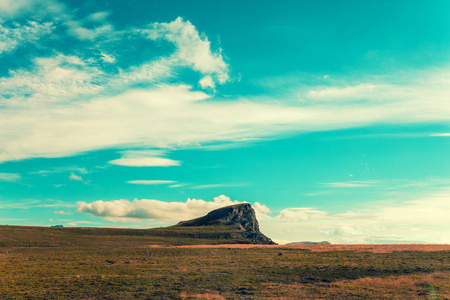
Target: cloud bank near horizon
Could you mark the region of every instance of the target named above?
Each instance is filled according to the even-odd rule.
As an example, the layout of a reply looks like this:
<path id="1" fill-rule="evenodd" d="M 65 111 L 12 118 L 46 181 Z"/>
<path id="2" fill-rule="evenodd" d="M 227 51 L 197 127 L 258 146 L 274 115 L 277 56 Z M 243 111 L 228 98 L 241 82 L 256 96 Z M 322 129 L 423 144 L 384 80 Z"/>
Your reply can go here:
<path id="1" fill-rule="evenodd" d="M 260 224 L 262 232 L 269 236 L 277 236 L 277 240 L 288 242 L 310 240 L 314 241 L 327 240 L 335 243 L 450 243 L 449 236 L 450 221 L 446 213 L 450 208 L 448 200 L 450 193 L 449 189 L 442 189 L 433 193 L 419 198 L 401 202 L 391 202 L 383 201 L 372 203 L 362 210 L 339 213 L 333 213 L 309 207 L 298 207 L 286 208 L 277 213 L 273 214 L 270 208 L 263 204 L 256 202 L 252 205 Z M 78 202 L 78 212 L 92 215 L 112 222 L 164 221 L 169 223 L 196 218 L 205 215 L 212 210 L 226 206 L 244 202 L 234 200 L 224 195 L 220 195 L 212 201 L 207 201 L 200 199 L 189 199 L 185 202 L 166 202 L 158 200 L 140 199 L 129 201 L 124 199 L 108 201 L 97 201 L 90 203 Z"/>

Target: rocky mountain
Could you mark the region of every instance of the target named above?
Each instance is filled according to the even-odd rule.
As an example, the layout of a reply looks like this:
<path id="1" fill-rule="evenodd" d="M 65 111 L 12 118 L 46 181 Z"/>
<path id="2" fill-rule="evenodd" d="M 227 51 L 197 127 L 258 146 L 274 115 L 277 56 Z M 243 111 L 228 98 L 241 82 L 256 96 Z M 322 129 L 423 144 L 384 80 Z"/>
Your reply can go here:
<path id="1" fill-rule="evenodd" d="M 230 235 L 233 238 L 243 238 L 254 244 L 276 244 L 269 238 L 260 232 L 258 222 L 253 208 L 247 203 L 243 203 L 217 209 L 210 212 L 205 216 L 190 220 L 180 222 L 174 227 L 215 227 L 220 228 L 227 227 L 236 231 Z"/>

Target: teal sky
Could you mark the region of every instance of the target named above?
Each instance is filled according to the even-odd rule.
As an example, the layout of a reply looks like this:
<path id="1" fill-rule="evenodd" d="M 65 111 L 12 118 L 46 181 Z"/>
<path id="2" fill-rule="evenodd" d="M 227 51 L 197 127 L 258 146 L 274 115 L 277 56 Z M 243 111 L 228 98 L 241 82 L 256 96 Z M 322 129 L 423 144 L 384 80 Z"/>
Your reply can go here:
<path id="1" fill-rule="evenodd" d="M 250 202 L 256 210 L 262 231 L 278 242 L 327 240 L 333 243 L 450 243 L 450 81 L 450 3 L 445 1 L 287 1 L 281 3 L 272 1 L 110 1 L 7 0 L 0 2 L 0 224 L 49 226 L 53 225 L 149 228 L 168 225 L 205 214 L 210 210 L 237 202 Z"/>

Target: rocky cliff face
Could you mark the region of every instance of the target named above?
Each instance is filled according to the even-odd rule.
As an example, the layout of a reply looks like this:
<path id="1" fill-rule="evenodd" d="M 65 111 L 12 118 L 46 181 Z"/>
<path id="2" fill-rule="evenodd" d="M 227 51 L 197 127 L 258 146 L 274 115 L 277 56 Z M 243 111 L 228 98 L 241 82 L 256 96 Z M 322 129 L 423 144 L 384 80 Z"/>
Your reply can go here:
<path id="1" fill-rule="evenodd" d="M 239 232 L 235 234 L 249 239 L 253 244 L 275 244 L 271 239 L 267 237 L 259 231 L 259 225 L 254 211 L 250 204 L 246 203 L 224 207 L 214 210 L 202 217 L 186 221 L 179 222 L 176 226 L 180 226 L 184 227 L 191 226 L 218 226 L 223 225 L 230 226 L 235 229 L 239 230 Z"/>

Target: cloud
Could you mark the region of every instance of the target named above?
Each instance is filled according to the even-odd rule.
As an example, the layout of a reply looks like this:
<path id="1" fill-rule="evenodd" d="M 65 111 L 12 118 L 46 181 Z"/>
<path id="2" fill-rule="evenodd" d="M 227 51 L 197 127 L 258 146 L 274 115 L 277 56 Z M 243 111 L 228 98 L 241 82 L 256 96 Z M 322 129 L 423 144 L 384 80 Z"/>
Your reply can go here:
<path id="1" fill-rule="evenodd" d="M 58 1 L 50 0 L 0 0 L 0 18 L 12 19 L 21 17 L 25 15 L 32 14 L 37 17 L 41 17 L 46 14 L 61 14 L 65 10 L 65 6 Z"/>
<path id="2" fill-rule="evenodd" d="M 69 177 L 70 180 L 79 181 L 83 181 L 83 178 L 82 177 L 77 175 L 72 172 L 70 176 Z"/>
<path id="3" fill-rule="evenodd" d="M 100 92 L 103 88 L 95 82 L 101 82 L 102 71 L 95 67 L 88 66 L 86 62 L 75 56 L 68 56 L 59 54 L 53 57 L 34 59 L 34 69 L 30 70 L 24 70 L 10 71 L 10 76 L 0 78 L 0 103 L 8 105 L 17 109 L 17 105 L 27 105 L 31 109 L 40 104 L 45 105 L 52 102 L 62 102 L 70 100 L 76 97 L 91 95 Z M 39 107 L 41 110 L 45 107 Z"/>
<path id="4" fill-rule="evenodd" d="M 87 169 L 85 168 L 78 167 L 74 166 L 71 166 L 67 167 L 56 167 L 49 169 L 45 170 L 41 170 L 33 172 L 28 173 L 31 174 L 33 174 L 47 176 L 45 175 L 52 174 L 68 172 L 77 172 L 81 174 L 87 174 L 89 173 Z"/>
<path id="5" fill-rule="evenodd" d="M 209 74 L 209 77 L 204 77 L 200 83 L 203 86 L 213 87 L 213 79 L 221 84 L 225 83 L 229 79 L 228 70 L 228 65 L 224 62 L 223 57 L 220 53 L 212 53 L 210 42 L 206 36 L 200 36 L 195 26 L 188 21 L 184 21 L 180 16 L 176 20 L 170 23 L 155 23 L 150 25 L 148 29 L 137 30 L 148 38 L 153 40 L 164 39 L 173 43 L 177 49 L 174 55 L 203 74 Z"/>
<path id="6" fill-rule="evenodd" d="M 255 211 L 256 216 L 258 220 L 267 218 L 270 216 L 268 216 L 271 212 L 270 208 L 269 208 L 265 205 L 258 202 L 255 202 L 252 206 Z"/>
<path id="7" fill-rule="evenodd" d="M 177 166 L 181 165 L 182 162 L 162 157 L 161 156 L 165 155 L 165 151 L 151 150 L 129 150 L 127 151 L 122 151 L 122 157 L 118 159 L 109 161 L 110 164 L 118 165 L 122 166 L 139 167 L 164 167 Z"/>
<path id="8" fill-rule="evenodd" d="M 13 27 L 6 27 L 0 23 L 0 54 L 13 51 L 21 45 L 24 44 L 37 41 L 43 37 L 50 34 L 54 29 L 54 25 L 50 22 L 42 23 L 38 23 L 34 21 L 30 21 L 25 25 L 21 26 L 15 23 Z"/>
<path id="9" fill-rule="evenodd" d="M 323 211 L 316 210 L 312 208 L 286 208 L 288 209 L 283 209 L 280 213 L 278 217 L 281 220 L 302 221 L 321 218 L 327 217 L 328 213 Z"/>
<path id="10" fill-rule="evenodd" d="M 168 82 L 180 82 L 177 77 L 180 71 L 189 68 L 200 74 L 200 86 L 212 93 L 215 86 L 229 81 L 229 67 L 219 50 L 213 51 L 210 41 L 191 23 L 180 18 L 168 23 L 152 23 L 144 28 L 124 28 L 120 32 L 107 24 L 105 12 L 79 20 L 70 15 L 64 5 L 48 13 L 61 12 L 63 21 L 54 23 L 55 35 L 79 28 L 87 37 L 72 53 L 60 54 L 57 49 L 48 49 L 46 57 L 35 57 L 29 66 L 9 71 L 7 75 L 0 77 L 0 162 L 42 157 L 64 157 L 104 149 L 180 149 L 205 146 L 212 150 L 218 144 L 241 144 L 254 139 L 277 136 L 288 133 L 348 128 L 383 123 L 446 122 L 450 120 L 450 106 L 447 100 L 450 90 L 447 78 L 450 72 L 446 69 L 418 73 L 406 76 L 401 80 L 369 78 L 363 83 L 332 81 L 330 86 L 317 85 L 304 88 L 301 94 L 305 102 L 292 102 L 288 95 L 279 95 L 273 98 L 248 97 L 231 97 L 225 101 L 205 92 L 193 89 L 199 84 L 168 84 Z M 123 69 L 117 68 L 122 58 L 113 46 L 99 42 L 102 36 L 113 36 L 112 42 L 115 46 L 145 39 L 149 42 L 174 44 L 170 53 L 144 61 L 138 61 Z M 161 155 L 124 153 L 122 157 L 109 163 L 124 166 L 176 166 L 182 163 Z M 95 20 L 96 28 L 85 29 L 84 24 Z M 54 1 L 45 1 L 56 7 Z"/>
<path id="11" fill-rule="evenodd" d="M 67 225 L 72 226 L 78 226 L 78 224 L 95 224 L 95 222 L 87 221 L 77 221 L 73 222 L 70 222 L 66 223 Z"/>
<path id="12" fill-rule="evenodd" d="M 208 88 L 215 88 L 215 84 L 211 76 L 207 75 L 208 76 L 203 77 L 199 82 L 200 85 L 203 89 Z"/>
<path id="13" fill-rule="evenodd" d="M 249 184 L 241 183 L 219 183 L 217 184 L 211 184 L 199 185 L 191 186 L 188 188 L 193 189 L 206 189 L 212 188 L 231 187 L 241 187 L 246 186 Z"/>
<path id="14" fill-rule="evenodd" d="M 37 1 L 29 0 L 4 0 L 0 1 L 0 17 L 8 18 L 10 17 L 12 18 L 17 16 L 25 12 L 29 12 L 34 6 L 34 2 L 36 2 Z"/>
<path id="15" fill-rule="evenodd" d="M 20 174 L 16 173 L 0 173 L 0 181 L 15 182 L 19 181 L 22 178 Z"/>
<path id="16" fill-rule="evenodd" d="M 189 199 L 185 202 L 167 202 L 156 200 L 144 199 L 140 200 L 136 199 L 132 201 L 121 199 L 122 200 L 103 201 L 101 200 L 90 203 L 82 202 L 78 202 L 78 211 L 100 217 L 104 219 L 116 222 L 119 221 L 123 222 L 134 221 L 141 219 L 153 220 L 180 221 L 202 216 L 206 214 L 210 211 L 218 208 L 234 204 L 242 203 L 236 200 L 232 201 L 228 196 L 220 195 L 212 201 L 206 201 L 199 199 Z"/>
<path id="17" fill-rule="evenodd" d="M 333 213 L 313 208 L 305 208 L 301 207 L 284 209 L 275 217 L 261 219 L 261 230 L 269 236 L 276 236 L 281 240 L 296 241 L 312 240 L 316 241 L 327 240 L 333 243 L 408 243 L 412 242 L 421 243 L 450 243 L 450 221 L 447 216 L 450 208 L 450 188 L 441 188 L 427 195 L 405 201 L 383 201 L 366 204 L 360 211 L 349 211 L 342 213 Z"/>
<path id="18" fill-rule="evenodd" d="M 71 215 L 74 213 L 70 212 L 66 212 L 62 210 L 58 211 L 53 212 L 56 214 L 65 215 Z"/>
<path id="19" fill-rule="evenodd" d="M 109 63 L 114 63 L 116 61 L 115 57 L 112 56 L 105 53 L 101 52 L 101 59 L 106 62 Z"/>
<path id="20" fill-rule="evenodd" d="M 450 133 L 441 133 L 437 134 L 433 134 L 430 136 L 445 137 L 450 137 Z"/>
<path id="21" fill-rule="evenodd" d="M 334 188 L 355 188 L 372 187 L 381 185 L 383 183 L 380 181 L 350 181 L 346 182 L 338 182 L 326 183 L 322 183 L 322 185 L 327 187 Z"/>
<path id="22" fill-rule="evenodd" d="M 165 180 L 133 180 L 125 182 L 131 184 L 146 185 L 154 185 L 169 184 L 174 183 L 177 181 Z"/>

